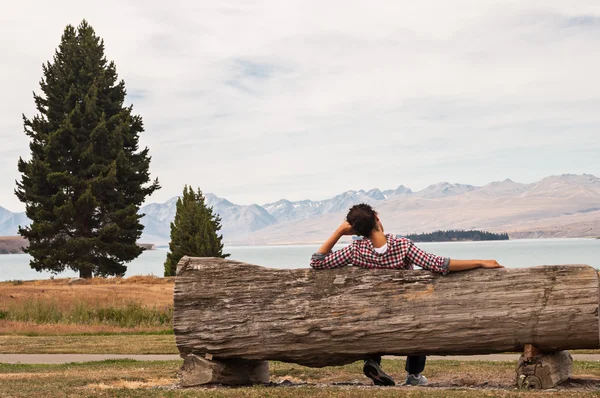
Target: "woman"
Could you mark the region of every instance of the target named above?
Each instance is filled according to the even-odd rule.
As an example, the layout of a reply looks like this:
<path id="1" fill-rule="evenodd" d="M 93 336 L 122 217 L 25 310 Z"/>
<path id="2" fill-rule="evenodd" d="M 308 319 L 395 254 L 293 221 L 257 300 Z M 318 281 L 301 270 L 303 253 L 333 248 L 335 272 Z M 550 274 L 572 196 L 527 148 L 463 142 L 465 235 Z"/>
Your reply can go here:
<path id="1" fill-rule="evenodd" d="M 328 269 L 350 265 L 373 269 L 379 268 L 410 269 L 415 265 L 427 270 L 445 275 L 449 272 L 461 271 L 478 268 L 504 268 L 494 260 L 456 260 L 427 253 L 415 246 L 411 240 L 404 238 L 398 238 L 390 234 L 385 235 L 383 226 L 377 214 L 369 204 L 357 204 L 350 209 L 344 222 L 337 229 L 323 244 L 312 257 L 310 264 L 314 269 Z M 407 356 L 406 367 L 407 374 L 405 385 L 427 385 L 427 378 L 421 374 L 425 366 L 426 356 Z M 363 369 L 364 374 L 373 380 L 376 385 L 395 385 L 395 381 L 380 368 L 381 357 L 375 357 L 366 360 Z M 350 245 L 340 250 L 332 252 L 330 251 L 342 236 L 356 234 L 366 239 L 355 241 Z"/>

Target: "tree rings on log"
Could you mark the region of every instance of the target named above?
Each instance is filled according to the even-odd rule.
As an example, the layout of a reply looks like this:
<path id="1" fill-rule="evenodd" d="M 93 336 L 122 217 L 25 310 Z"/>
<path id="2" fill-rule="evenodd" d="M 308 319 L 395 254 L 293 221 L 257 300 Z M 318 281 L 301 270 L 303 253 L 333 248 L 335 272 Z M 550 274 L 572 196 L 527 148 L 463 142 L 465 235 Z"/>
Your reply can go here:
<path id="1" fill-rule="evenodd" d="M 546 389 L 553 388 L 565 381 L 571 376 L 573 360 L 571 354 L 567 351 L 561 351 L 553 353 L 540 353 L 531 357 L 527 357 L 525 353 L 519 358 L 517 369 L 517 387 L 525 389 Z"/>
<path id="2" fill-rule="evenodd" d="M 180 379 L 182 387 L 190 387 L 208 384 L 241 385 L 249 385 L 265 383 L 269 383 L 269 368 L 268 361 L 262 361 L 238 359 L 209 360 L 193 354 L 190 354 L 185 357 L 184 362 L 179 372 Z"/>

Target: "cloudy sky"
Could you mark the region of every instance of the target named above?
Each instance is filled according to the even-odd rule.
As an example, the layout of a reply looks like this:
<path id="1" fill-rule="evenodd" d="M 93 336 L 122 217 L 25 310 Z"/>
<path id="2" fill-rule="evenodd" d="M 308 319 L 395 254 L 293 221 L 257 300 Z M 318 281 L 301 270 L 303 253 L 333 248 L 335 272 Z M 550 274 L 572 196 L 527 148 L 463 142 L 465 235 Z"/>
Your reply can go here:
<path id="1" fill-rule="evenodd" d="M 416 190 L 440 181 L 482 184 L 507 178 L 529 183 L 554 173 L 600 173 L 600 0 L 558 0 L 283 1 L 152 1 L 40 1 L 22 0 L 3 4 L 0 20 L 0 168 L 0 205 L 14 211 L 24 209 L 13 194 L 17 159 L 28 156 L 28 141 L 22 129 L 21 114 L 34 115 L 32 91 L 39 91 L 41 64 L 51 58 L 65 26 L 87 19 L 105 41 L 107 59 L 114 60 L 128 91 L 128 101 L 143 118 L 147 129 L 140 141 L 151 150 L 151 170 L 164 187 L 148 201 L 163 201 L 179 193 L 186 182 L 241 204 L 274 202 L 279 199 L 322 199 L 349 189 L 394 188 L 402 183 Z"/>

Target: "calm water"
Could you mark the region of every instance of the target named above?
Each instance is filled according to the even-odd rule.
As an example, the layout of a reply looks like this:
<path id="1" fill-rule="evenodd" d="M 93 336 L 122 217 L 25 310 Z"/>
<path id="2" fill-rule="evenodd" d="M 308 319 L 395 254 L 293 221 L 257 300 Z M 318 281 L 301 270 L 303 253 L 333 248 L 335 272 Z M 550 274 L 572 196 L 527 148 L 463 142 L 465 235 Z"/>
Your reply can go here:
<path id="1" fill-rule="evenodd" d="M 600 240 L 592 239 L 550 239 L 546 240 L 527 240 L 475 242 L 420 243 L 418 246 L 432 253 L 457 259 L 467 259 L 476 258 L 495 259 L 507 267 L 516 268 L 540 265 L 563 264 L 587 264 L 600 269 Z M 230 253 L 232 259 L 274 268 L 297 268 L 308 267 L 309 258 L 319 245 L 287 245 L 285 246 L 248 246 L 226 247 L 225 252 Z M 15 280 L 47 279 L 52 275 L 48 272 L 39 273 L 29 268 L 29 256 L 24 254 L 0 255 L 0 281 Z M 139 257 L 128 265 L 126 276 L 139 275 L 163 276 L 163 266 L 167 251 L 160 250 L 146 251 Z M 74 277 L 76 273 L 69 270 L 56 277 Z"/>

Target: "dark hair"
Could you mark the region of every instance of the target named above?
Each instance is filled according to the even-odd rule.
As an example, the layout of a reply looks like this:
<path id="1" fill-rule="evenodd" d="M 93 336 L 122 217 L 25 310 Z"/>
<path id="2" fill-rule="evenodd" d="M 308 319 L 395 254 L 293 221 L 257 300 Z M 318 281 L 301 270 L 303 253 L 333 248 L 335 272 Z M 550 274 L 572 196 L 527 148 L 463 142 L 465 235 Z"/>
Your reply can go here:
<path id="1" fill-rule="evenodd" d="M 370 237 L 372 230 L 377 227 L 376 217 L 376 213 L 370 205 L 363 203 L 351 207 L 347 215 L 346 220 L 352 227 L 356 234 L 365 237 Z"/>

